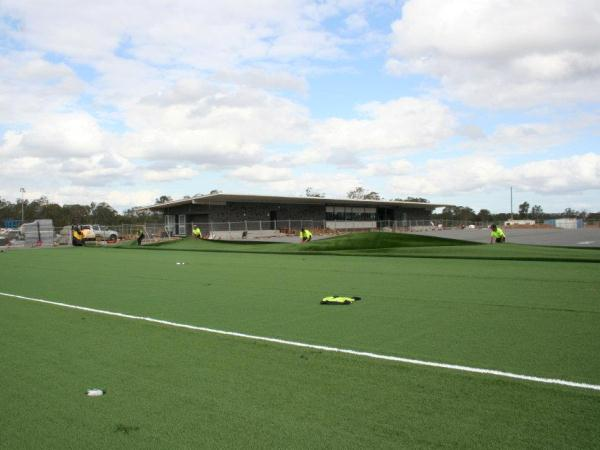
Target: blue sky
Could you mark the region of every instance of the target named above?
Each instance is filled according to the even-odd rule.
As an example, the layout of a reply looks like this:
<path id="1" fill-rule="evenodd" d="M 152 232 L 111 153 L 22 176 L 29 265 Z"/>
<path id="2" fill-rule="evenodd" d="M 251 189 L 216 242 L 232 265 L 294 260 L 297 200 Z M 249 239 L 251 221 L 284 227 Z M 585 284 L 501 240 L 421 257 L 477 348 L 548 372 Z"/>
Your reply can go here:
<path id="1" fill-rule="evenodd" d="M 593 0 L 455 1 L 423 0 L 348 0 L 174 1 L 167 9 L 162 1 L 90 2 L 58 0 L 54 2 L 4 0 L 0 7 L 0 197 L 16 200 L 23 186 L 31 199 L 44 195 L 59 203 L 106 201 L 118 209 L 147 204 L 163 194 L 177 198 L 217 189 L 228 192 L 303 196 L 307 186 L 333 197 L 343 197 L 357 185 L 380 193 L 383 198 L 424 197 L 432 201 L 500 212 L 510 211 L 510 189 L 513 185 L 515 209 L 523 200 L 557 213 L 567 208 L 600 212 L 600 4 Z"/>

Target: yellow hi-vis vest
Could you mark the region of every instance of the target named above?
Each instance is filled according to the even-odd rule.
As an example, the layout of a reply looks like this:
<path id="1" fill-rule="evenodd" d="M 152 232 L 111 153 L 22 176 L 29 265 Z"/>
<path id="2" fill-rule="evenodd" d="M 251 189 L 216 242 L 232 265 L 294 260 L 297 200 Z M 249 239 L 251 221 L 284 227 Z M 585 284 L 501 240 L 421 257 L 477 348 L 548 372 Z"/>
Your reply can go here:
<path id="1" fill-rule="evenodd" d="M 496 231 L 491 231 L 491 237 L 496 238 L 494 239 L 505 237 L 505 235 L 502 229 L 498 227 L 497 227 Z"/>
<path id="2" fill-rule="evenodd" d="M 361 297 L 356 297 L 336 296 L 329 296 L 323 298 L 320 303 L 321 304 L 345 305 L 354 303 L 356 301 L 361 300 Z"/>
<path id="3" fill-rule="evenodd" d="M 300 236 L 307 239 L 310 237 L 312 237 L 312 233 L 307 229 L 303 230 L 305 231 L 301 231 Z"/>
<path id="4" fill-rule="evenodd" d="M 201 236 L 201 232 L 200 228 L 197 227 L 193 229 L 193 235 L 196 236 Z"/>

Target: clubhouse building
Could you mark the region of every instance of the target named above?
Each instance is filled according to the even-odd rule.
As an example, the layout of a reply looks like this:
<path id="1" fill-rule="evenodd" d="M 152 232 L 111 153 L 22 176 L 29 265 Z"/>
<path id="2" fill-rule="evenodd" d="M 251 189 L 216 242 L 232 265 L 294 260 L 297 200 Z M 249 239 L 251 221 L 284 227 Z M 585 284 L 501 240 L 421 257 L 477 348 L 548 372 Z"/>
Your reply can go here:
<path id="1" fill-rule="evenodd" d="M 192 224 L 198 224 L 204 230 L 216 231 L 265 230 L 298 230 L 304 226 L 312 228 L 345 229 L 373 229 L 386 224 L 413 221 L 430 221 L 433 209 L 448 205 L 399 201 L 340 199 L 313 197 L 292 197 L 219 193 L 192 197 L 153 205 L 140 209 L 163 213 L 166 227 L 176 235 L 190 235 Z"/>

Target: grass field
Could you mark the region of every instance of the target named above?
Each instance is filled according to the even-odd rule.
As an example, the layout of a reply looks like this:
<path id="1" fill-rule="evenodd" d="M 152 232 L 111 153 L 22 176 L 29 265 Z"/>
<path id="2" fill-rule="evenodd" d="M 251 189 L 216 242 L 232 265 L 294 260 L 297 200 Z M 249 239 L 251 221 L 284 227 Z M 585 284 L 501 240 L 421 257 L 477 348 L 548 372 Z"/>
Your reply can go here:
<path id="1" fill-rule="evenodd" d="M 195 331 L 27 301 L 0 295 L 0 425 L 0 448 L 164 447 L 389 448 L 407 447 L 592 448 L 600 441 L 600 391 L 394 362 Z M 80 248 L 1 252 L 0 256 L 0 292 L 215 329 L 346 349 L 600 385 L 600 251 L 507 245 L 489 246 L 374 233 L 315 242 L 308 245 L 207 242 L 188 240 L 146 248 Z M 365 300 L 345 307 L 319 305 L 320 298 L 333 294 L 361 296 Z M 108 395 L 91 399 L 82 394 L 90 387 L 106 388 Z"/>

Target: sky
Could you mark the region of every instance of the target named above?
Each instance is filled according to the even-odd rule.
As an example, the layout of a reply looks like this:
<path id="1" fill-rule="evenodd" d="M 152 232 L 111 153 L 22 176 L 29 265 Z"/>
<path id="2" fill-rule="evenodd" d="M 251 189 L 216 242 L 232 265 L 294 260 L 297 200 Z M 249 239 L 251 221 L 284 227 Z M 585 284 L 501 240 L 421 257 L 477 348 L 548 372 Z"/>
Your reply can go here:
<path id="1" fill-rule="evenodd" d="M 600 212 L 600 0 L 187 0 L 0 0 L 0 197 L 14 201 L 22 195 L 30 200 L 44 196 L 60 204 L 107 202 L 118 210 L 151 203 L 162 194 L 177 198 L 219 190 L 227 193 L 304 196 L 307 188 L 338 199 L 358 185 L 387 199 L 421 197 L 431 201 L 499 212 L 511 211 L 510 188 L 515 212 L 521 202 L 542 206 L 544 212 L 560 212 L 567 208 Z"/>

